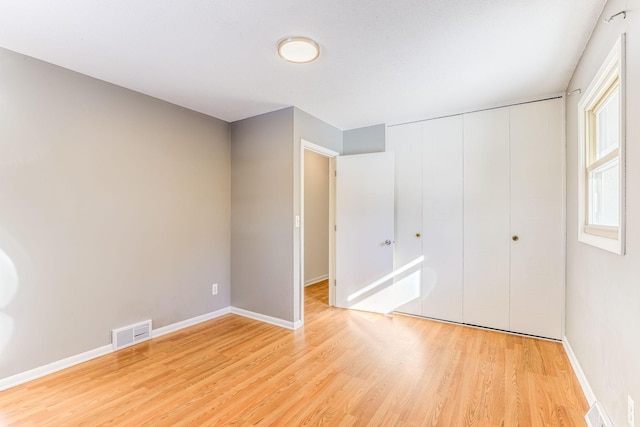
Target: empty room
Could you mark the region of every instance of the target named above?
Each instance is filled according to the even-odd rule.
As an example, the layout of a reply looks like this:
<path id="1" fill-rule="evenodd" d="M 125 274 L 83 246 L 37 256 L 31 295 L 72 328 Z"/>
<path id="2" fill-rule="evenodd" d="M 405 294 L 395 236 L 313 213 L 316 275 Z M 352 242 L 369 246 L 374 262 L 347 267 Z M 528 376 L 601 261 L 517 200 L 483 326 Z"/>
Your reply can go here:
<path id="1" fill-rule="evenodd" d="M 217 426 L 635 426 L 635 404 L 640 398 L 640 190 L 640 0 L 268 1 L 4 1 L 0 2 L 0 426 L 148 425 Z"/>

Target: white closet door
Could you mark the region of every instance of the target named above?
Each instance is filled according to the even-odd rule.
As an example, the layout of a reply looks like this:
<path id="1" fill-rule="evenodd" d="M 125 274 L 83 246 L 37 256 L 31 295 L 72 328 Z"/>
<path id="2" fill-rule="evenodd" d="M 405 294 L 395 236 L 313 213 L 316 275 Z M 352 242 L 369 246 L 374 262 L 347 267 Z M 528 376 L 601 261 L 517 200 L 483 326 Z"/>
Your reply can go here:
<path id="1" fill-rule="evenodd" d="M 423 229 L 422 238 L 424 251 L 422 312 L 424 316 L 462 323 L 463 287 L 463 129 L 462 115 L 423 122 L 423 155 L 422 159 L 423 171 L 422 192 L 423 208 Z"/>
<path id="2" fill-rule="evenodd" d="M 558 99 L 510 107 L 511 147 L 511 200 L 512 208 L 511 233 L 519 239 L 511 242 L 511 301 L 510 330 L 523 333 L 558 339 L 562 338 L 562 324 L 564 277 L 563 222 L 563 185 L 562 100 Z"/>
<path id="3" fill-rule="evenodd" d="M 510 237 L 509 138 L 509 108 L 502 108 L 464 115 L 464 282 L 463 319 L 464 323 L 479 325 L 505 330 L 509 330 L 509 291 Z"/>
<path id="4" fill-rule="evenodd" d="M 421 315 L 422 238 L 415 235 L 422 233 L 422 123 L 412 123 L 404 125 L 395 126 L 387 128 L 387 151 L 394 151 L 395 163 L 395 235 L 396 241 L 394 247 L 394 271 L 398 272 L 394 278 L 394 288 L 396 303 L 396 311 L 417 315 Z"/>

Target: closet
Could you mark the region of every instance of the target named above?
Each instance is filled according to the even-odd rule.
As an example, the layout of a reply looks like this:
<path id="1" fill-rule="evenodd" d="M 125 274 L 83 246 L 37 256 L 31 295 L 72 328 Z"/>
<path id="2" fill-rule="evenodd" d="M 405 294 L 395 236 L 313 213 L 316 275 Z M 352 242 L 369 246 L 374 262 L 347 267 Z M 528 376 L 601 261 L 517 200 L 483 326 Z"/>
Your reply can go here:
<path id="1" fill-rule="evenodd" d="M 562 337 L 564 281 L 564 190 L 563 99 L 551 99 L 387 128 L 387 149 L 396 152 L 396 240 L 393 268 L 400 273 L 395 278 L 398 298 L 396 311 L 438 319 L 557 339 Z"/>

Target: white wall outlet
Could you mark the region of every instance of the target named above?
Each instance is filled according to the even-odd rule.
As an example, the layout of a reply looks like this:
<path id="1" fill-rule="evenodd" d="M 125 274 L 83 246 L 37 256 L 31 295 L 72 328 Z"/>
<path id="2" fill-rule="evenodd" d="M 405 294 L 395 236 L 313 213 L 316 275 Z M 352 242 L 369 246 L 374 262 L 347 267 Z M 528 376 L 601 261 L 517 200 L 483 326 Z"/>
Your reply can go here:
<path id="1" fill-rule="evenodd" d="M 216 283 L 214 284 L 212 284 L 212 295 L 217 295 L 218 293 L 218 284 Z"/>
<path id="2" fill-rule="evenodd" d="M 634 421 L 635 415 L 634 402 L 631 397 L 632 396 L 628 395 L 628 422 L 629 426 L 634 427 L 635 419 Z"/>

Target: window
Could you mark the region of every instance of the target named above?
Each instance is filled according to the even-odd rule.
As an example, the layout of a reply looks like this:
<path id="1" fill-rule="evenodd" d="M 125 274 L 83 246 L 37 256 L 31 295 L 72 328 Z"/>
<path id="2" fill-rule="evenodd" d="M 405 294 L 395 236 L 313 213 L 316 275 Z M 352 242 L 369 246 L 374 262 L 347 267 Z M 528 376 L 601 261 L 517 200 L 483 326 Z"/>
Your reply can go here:
<path id="1" fill-rule="evenodd" d="M 579 105 L 580 146 L 579 183 L 579 224 L 578 237 L 580 241 L 620 254 L 624 254 L 624 142 L 625 120 L 624 96 L 625 92 L 624 77 L 624 33 L 608 56 L 581 99 Z"/>

